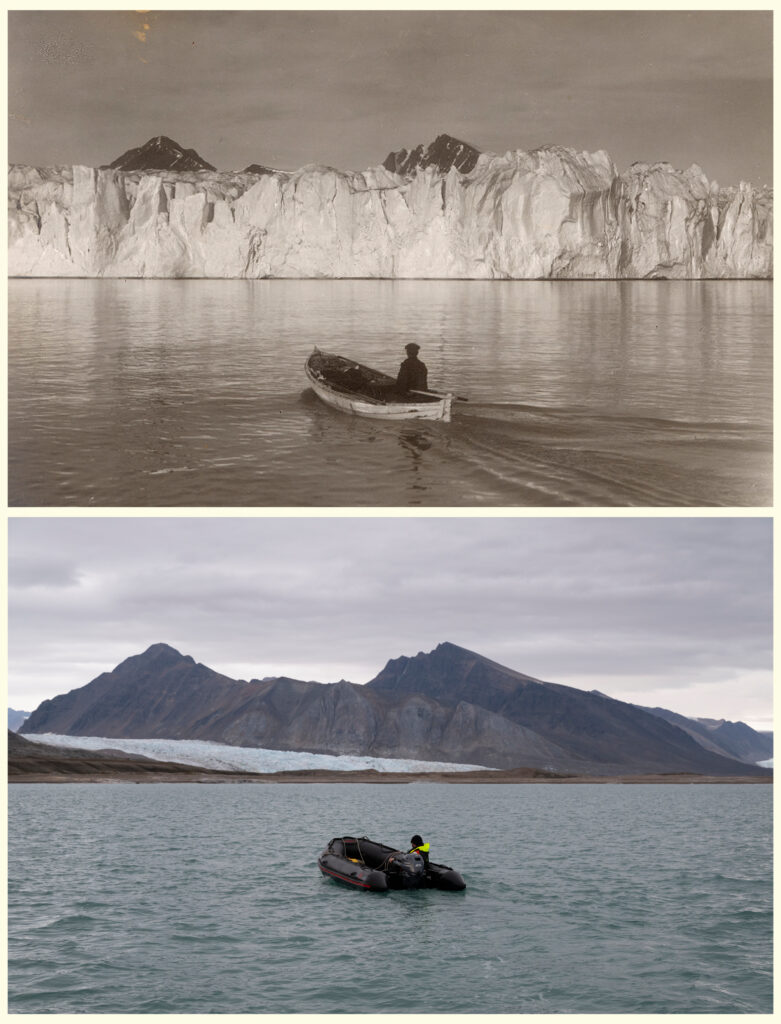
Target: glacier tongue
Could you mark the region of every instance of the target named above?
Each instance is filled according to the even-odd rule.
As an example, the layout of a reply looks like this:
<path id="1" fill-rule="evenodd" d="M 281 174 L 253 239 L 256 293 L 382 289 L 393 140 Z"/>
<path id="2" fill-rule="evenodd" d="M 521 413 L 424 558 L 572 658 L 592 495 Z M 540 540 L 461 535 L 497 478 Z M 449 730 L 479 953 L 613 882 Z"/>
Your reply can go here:
<path id="1" fill-rule="evenodd" d="M 269 277 L 470 278 L 769 278 L 772 274 L 772 191 L 745 184 L 722 190 L 696 166 L 680 172 L 667 164 L 636 164 L 620 175 L 606 152 L 586 153 L 552 145 L 532 152 L 516 151 L 500 156 L 482 153 L 468 174 L 429 167 L 408 178 L 380 166 L 358 174 L 313 164 L 294 172 L 251 173 L 151 171 L 125 172 L 113 169 L 12 167 L 9 174 L 9 272 L 11 276 L 168 277 L 250 278 Z"/>
<path id="2" fill-rule="evenodd" d="M 265 773 L 296 770 L 326 770 L 349 771 L 372 769 L 381 772 L 419 772 L 488 770 L 485 766 L 351 755 L 330 755 L 239 747 L 197 740 L 135 739 L 47 734 L 26 734 L 25 739 L 44 744 L 75 749 L 98 750 L 111 749 L 155 759 L 211 769 Z"/>

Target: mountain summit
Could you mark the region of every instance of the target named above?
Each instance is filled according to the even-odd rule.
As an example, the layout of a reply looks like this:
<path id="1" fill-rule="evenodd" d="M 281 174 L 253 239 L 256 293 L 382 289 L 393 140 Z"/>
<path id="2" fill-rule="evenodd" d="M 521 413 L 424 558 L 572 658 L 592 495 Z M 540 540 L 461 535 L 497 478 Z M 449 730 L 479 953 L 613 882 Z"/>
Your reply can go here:
<path id="1" fill-rule="evenodd" d="M 468 144 L 444 133 L 427 146 L 419 145 L 411 151 L 404 149 L 389 154 L 383 163 L 384 167 L 393 173 L 408 176 L 432 166 L 445 175 L 453 166 L 460 172 L 466 174 L 473 170 L 481 152 Z"/>
<path id="2" fill-rule="evenodd" d="M 170 138 L 161 135 L 151 139 L 142 146 L 127 151 L 109 165 L 111 169 L 126 171 L 167 170 L 184 171 L 216 171 L 215 167 L 205 161 L 192 149 L 185 150 Z"/>
<path id="3" fill-rule="evenodd" d="M 430 653 L 419 653 L 413 658 L 403 656 L 389 661 L 385 667 L 367 686 L 374 691 L 394 696 L 416 693 L 450 704 L 465 700 L 493 710 L 500 708 L 505 698 L 523 684 L 539 681 L 494 662 L 480 655 L 448 642 L 442 642 Z"/>
<path id="4" fill-rule="evenodd" d="M 329 684 L 278 677 L 244 682 L 229 679 L 164 644 L 156 644 L 79 689 L 42 703 L 23 725 L 20 732 L 132 738 L 200 739 L 246 747 L 470 763 L 499 768 L 528 768 L 576 774 L 616 775 L 655 772 L 687 772 L 719 776 L 762 775 L 767 771 L 704 748 L 691 734 L 657 715 L 618 700 L 535 679 L 450 643 L 441 643 L 434 651 L 390 660 L 374 680 L 363 686 L 345 682 Z"/>

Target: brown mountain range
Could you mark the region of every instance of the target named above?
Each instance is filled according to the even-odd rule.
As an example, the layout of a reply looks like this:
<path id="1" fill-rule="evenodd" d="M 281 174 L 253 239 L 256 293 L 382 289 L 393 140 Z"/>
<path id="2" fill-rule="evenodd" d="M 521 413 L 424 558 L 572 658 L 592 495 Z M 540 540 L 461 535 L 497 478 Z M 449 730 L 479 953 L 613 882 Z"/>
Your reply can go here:
<path id="1" fill-rule="evenodd" d="M 369 684 L 305 682 L 284 677 L 246 682 L 230 679 L 159 643 L 78 689 L 42 703 L 21 728 L 20 732 L 112 737 L 192 739 L 284 750 L 405 758 L 479 764 L 502 769 L 526 768 L 597 775 L 692 772 L 711 776 L 770 775 L 768 770 L 741 763 L 705 748 L 681 728 L 631 704 L 529 677 L 447 642 L 430 652 L 391 660 Z"/>

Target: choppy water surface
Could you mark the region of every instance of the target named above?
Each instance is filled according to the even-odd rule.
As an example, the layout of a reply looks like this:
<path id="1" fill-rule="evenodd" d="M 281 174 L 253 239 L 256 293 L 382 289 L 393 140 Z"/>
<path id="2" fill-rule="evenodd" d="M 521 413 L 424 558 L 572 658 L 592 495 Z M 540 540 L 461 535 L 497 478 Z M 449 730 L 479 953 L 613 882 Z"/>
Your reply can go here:
<path id="1" fill-rule="evenodd" d="M 770 1013 L 772 1009 L 771 786 L 331 785 L 69 785 L 9 786 L 9 995 L 11 1012 L 46 1013 L 585 1013 Z M 351 832 L 402 845 L 415 830 L 432 843 L 432 858 L 460 869 L 469 886 L 464 893 L 419 892 L 375 894 L 347 889 L 319 874 L 315 857 L 331 836 Z"/>
<path id="2" fill-rule="evenodd" d="M 463 506 L 768 505 L 771 501 L 771 282 L 174 281 L 12 280 L 9 284 L 9 489 L 11 505 L 200 506 Z M 450 389 L 470 400 L 457 404 L 453 423 L 384 423 L 351 417 L 325 407 L 308 388 L 302 365 L 314 344 L 395 373 L 410 340 L 420 343 L 431 386 Z"/>

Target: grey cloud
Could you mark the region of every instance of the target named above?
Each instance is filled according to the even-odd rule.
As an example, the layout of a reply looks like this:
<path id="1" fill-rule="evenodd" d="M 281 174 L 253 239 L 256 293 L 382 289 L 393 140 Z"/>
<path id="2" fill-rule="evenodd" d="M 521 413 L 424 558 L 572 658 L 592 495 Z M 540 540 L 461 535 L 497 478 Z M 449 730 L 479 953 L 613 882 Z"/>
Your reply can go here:
<path id="1" fill-rule="evenodd" d="M 229 675 L 234 664 L 249 675 L 285 674 L 330 681 L 343 677 L 365 683 L 389 658 L 428 649 L 447 639 L 518 669 L 554 682 L 602 679 L 601 689 L 678 690 L 682 697 L 693 681 L 724 681 L 723 706 L 702 709 L 702 714 L 741 716 L 734 680 L 765 677 L 765 701 L 769 715 L 771 652 L 771 536 L 769 520 L 759 519 L 318 518 L 11 520 L 9 543 L 13 569 L 9 598 L 12 704 L 25 708 L 25 690 L 41 698 L 86 682 L 85 664 L 106 669 L 154 642 L 164 641 Z M 59 586 L 68 586 L 68 600 L 62 600 Z"/>
<path id="2" fill-rule="evenodd" d="M 25 556 L 11 556 L 8 560 L 8 569 L 9 587 L 13 589 L 40 588 L 69 589 L 78 585 L 80 577 L 77 569 L 70 559 L 54 551 L 29 553 Z"/>

